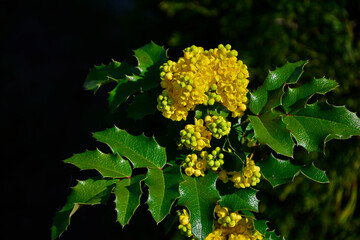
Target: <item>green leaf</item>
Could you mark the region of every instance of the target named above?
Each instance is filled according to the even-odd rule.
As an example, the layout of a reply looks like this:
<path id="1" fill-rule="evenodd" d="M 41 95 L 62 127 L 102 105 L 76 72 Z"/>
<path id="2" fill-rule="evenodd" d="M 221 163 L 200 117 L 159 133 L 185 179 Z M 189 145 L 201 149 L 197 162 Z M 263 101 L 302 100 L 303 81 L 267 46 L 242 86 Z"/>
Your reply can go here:
<path id="1" fill-rule="evenodd" d="M 255 229 L 263 235 L 267 234 L 266 233 L 267 228 L 268 230 L 267 222 L 269 221 L 264 220 L 260 220 L 254 219 L 254 225 Z"/>
<path id="2" fill-rule="evenodd" d="M 149 69 L 149 68 L 154 66 L 154 65 L 158 67 L 167 60 L 167 57 L 166 52 L 163 47 L 159 46 L 153 42 L 149 42 L 151 43 L 147 44 L 142 47 L 138 49 L 134 50 L 135 56 L 136 57 L 138 61 L 138 65 L 137 67 L 142 75 L 144 76 L 145 74 Z"/>
<path id="3" fill-rule="evenodd" d="M 333 106 L 323 102 L 317 102 L 310 105 L 296 113 L 296 115 L 288 115 L 283 117 L 283 121 L 286 125 L 287 128 L 295 138 L 298 145 L 302 146 L 308 151 L 317 151 L 321 152 L 324 148 L 326 142 L 334 138 L 341 139 L 347 139 L 354 135 L 360 135 L 360 119 L 353 113 L 348 110 L 343 106 Z"/>
<path id="4" fill-rule="evenodd" d="M 149 194 L 147 202 L 150 211 L 154 219 L 158 223 L 160 222 L 170 213 L 171 207 L 176 199 L 180 196 L 179 189 L 179 183 L 182 179 L 179 166 L 171 166 L 164 169 L 165 170 L 157 169 L 149 169 L 145 181 L 146 184 L 149 188 Z"/>
<path id="5" fill-rule="evenodd" d="M 149 138 L 143 135 L 135 136 L 132 135 L 123 130 L 120 129 L 115 126 L 115 127 L 99 132 L 94 133 L 93 135 L 97 140 L 107 144 L 110 147 L 114 154 L 116 153 L 129 159 L 132 163 L 135 168 L 161 168 L 165 165 L 166 161 L 166 153 L 165 148 L 160 146 L 153 137 Z"/>
<path id="6" fill-rule="evenodd" d="M 275 151 L 280 154 L 291 157 L 293 155 L 293 151 L 294 143 L 290 135 L 290 132 L 286 129 L 286 125 L 281 121 L 281 113 L 273 110 L 271 111 L 259 116 L 250 115 L 249 118 L 255 132 L 255 136 L 261 144 L 266 144 L 270 147 Z"/>
<path id="7" fill-rule="evenodd" d="M 215 185 L 218 175 L 212 172 L 208 172 L 204 177 L 199 177 L 199 178 L 184 176 L 185 181 L 180 184 L 180 197 L 177 205 L 185 206 L 189 210 L 190 216 L 190 222 L 192 227 L 192 231 L 195 236 L 196 237 L 201 240 L 206 238 L 213 230 L 213 213 L 216 202 L 221 198 L 217 190 Z"/>
<path id="8" fill-rule="evenodd" d="M 74 154 L 70 159 L 65 160 L 65 163 L 69 163 L 73 164 L 78 167 L 82 170 L 95 169 L 100 172 L 101 175 L 105 177 L 119 178 L 124 177 L 131 176 L 132 170 L 130 165 L 128 161 L 123 159 L 117 154 L 106 154 L 97 149 L 98 150 L 92 151 L 87 151 L 83 153 L 78 154 Z"/>
<path id="9" fill-rule="evenodd" d="M 117 182 L 114 191 L 115 197 L 116 195 L 115 202 L 115 209 L 117 213 L 117 220 L 123 227 L 128 224 L 131 218 L 140 204 L 140 198 L 142 193 L 141 186 L 141 182 L 144 178 L 144 176 L 138 175 L 131 178 L 126 178 L 121 180 Z"/>
<path id="10" fill-rule="evenodd" d="M 273 71 L 270 71 L 263 85 L 262 85 L 255 91 L 250 93 L 250 101 L 248 107 L 252 113 L 253 112 L 256 115 L 260 114 L 260 113 L 268 102 L 269 98 L 269 91 L 279 90 L 277 89 L 281 88 L 282 90 L 286 83 L 287 84 L 295 84 L 302 74 L 303 73 L 303 69 L 307 61 L 299 61 L 294 63 L 287 63 L 283 66 Z M 277 105 L 278 101 L 274 96 L 279 97 L 279 101 L 283 93 L 283 90 L 272 92 L 270 98 L 273 103 L 275 103 L 274 106 L 269 106 L 267 110 L 270 110 Z"/>
<path id="11" fill-rule="evenodd" d="M 117 85 L 109 94 L 109 102 L 110 110 L 113 111 L 119 107 L 123 103 L 132 95 L 135 93 L 149 90 L 155 88 L 159 86 L 160 78 L 159 74 L 160 74 L 159 68 L 167 59 L 166 52 L 163 47 L 159 46 L 152 42 L 138 49 L 134 50 L 135 56 L 138 61 L 138 66 L 135 68 L 139 71 L 132 71 L 131 74 L 127 74 L 123 81 L 119 81 Z"/>
<path id="12" fill-rule="evenodd" d="M 130 81 L 129 77 L 128 80 L 119 82 L 115 88 L 111 91 L 109 93 L 109 97 L 108 99 L 109 103 L 110 111 L 114 111 L 123 103 L 133 94 L 139 91 L 140 91 L 141 83 L 137 82 Z"/>
<path id="13" fill-rule="evenodd" d="M 265 80 L 264 85 L 266 90 L 274 90 L 284 86 L 284 84 L 292 84 L 297 83 L 297 82 L 301 75 L 302 75 L 304 66 L 309 62 L 307 61 L 297 61 L 299 62 L 292 63 L 288 62 L 283 66 L 273 71 L 270 71 L 266 79 Z"/>
<path id="14" fill-rule="evenodd" d="M 152 114 L 157 110 L 157 95 L 153 94 L 152 93 L 151 95 L 149 91 L 140 94 L 136 96 L 133 102 L 129 105 L 128 110 L 128 116 L 133 119 L 137 120 L 142 118 L 147 115 Z"/>
<path id="15" fill-rule="evenodd" d="M 259 201 L 256 197 L 257 190 L 256 190 L 252 188 L 244 188 L 246 189 L 241 189 L 237 190 L 230 194 L 226 194 L 221 196 L 220 205 L 223 207 L 228 207 L 233 211 L 244 210 L 248 210 L 258 212 L 258 209 Z"/>
<path id="16" fill-rule="evenodd" d="M 325 172 L 315 167 L 314 162 L 310 165 L 304 166 L 296 166 L 292 164 L 289 160 L 282 160 L 276 158 L 271 154 L 268 159 L 259 162 L 256 164 L 260 167 L 262 174 L 271 184 L 274 187 L 290 182 L 292 182 L 295 177 L 301 172 L 306 177 L 316 182 L 321 183 L 328 183 L 329 181 L 327 177 Z"/>
<path id="17" fill-rule="evenodd" d="M 285 240 L 285 238 L 284 237 L 280 237 L 277 235 L 276 235 L 275 231 L 267 231 L 263 239 L 264 240 Z"/>
<path id="18" fill-rule="evenodd" d="M 295 88 L 288 88 L 288 90 L 284 96 L 282 100 L 282 104 L 286 113 L 288 113 L 298 108 L 303 108 L 309 98 L 315 94 L 324 94 L 338 87 L 338 83 L 336 81 L 323 78 L 319 79 L 315 79 L 299 87 Z"/>
<path id="19" fill-rule="evenodd" d="M 273 187 L 279 186 L 279 185 L 293 181 L 295 175 L 297 175 L 301 167 L 291 164 L 289 160 L 283 160 L 275 158 L 272 154 L 270 155 L 268 159 L 258 162 L 257 164 L 260 168 L 263 176 L 270 182 Z"/>
<path id="20" fill-rule="evenodd" d="M 57 213 L 54 219 L 53 225 L 51 229 L 51 239 L 55 239 L 59 237 L 67 228 L 70 223 L 70 219 L 73 214 L 78 210 L 81 205 L 93 205 L 97 204 L 106 203 L 117 180 L 95 180 L 90 178 L 84 181 L 79 181 L 77 185 L 73 187 L 71 192 L 64 207 Z"/>
<path id="21" fill-rule="evenodd" d="M 310 164 L 312 165 L 308 165 L 301 168 L 301 173 L 302 171 L 303 175 L 312 180 L 319 183 L 329 183 L 329 180 L 327 176 L 326 175 L 325 171 L 323 171 L 315 167 L 314 163 Z"/>
<path id="22" fill-rule="evenodd" d="M 123 82 L 126 75 L 131 74 L 135 69 L 130 65 L 125 62 L 121 63 L 114 60 L 112 60 L 112 62 L 107 65 L 94 66 L 94 68 L 90 69 L 90 71 L 86 78 L 85 83 L 84 81 L 84 86 L 86 90 L 91 90 L 95 91 L 99 89 L 102 85 L 112 82 L 116 81 L 117 82 Z"/>

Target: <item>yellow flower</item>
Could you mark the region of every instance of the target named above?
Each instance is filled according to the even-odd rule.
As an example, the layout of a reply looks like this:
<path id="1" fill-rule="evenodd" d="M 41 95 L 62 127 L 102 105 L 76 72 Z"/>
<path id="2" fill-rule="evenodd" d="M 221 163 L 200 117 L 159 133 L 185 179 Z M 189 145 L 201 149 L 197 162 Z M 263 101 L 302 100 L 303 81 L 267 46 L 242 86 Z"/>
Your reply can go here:
<path id="1" fill-rule="evenodd" d="M 227 239 L 225 235 L 224 237 L 223 234 L 221 230 L 222 229 L 216 229 L 206 237 L 205 240 L 225 240 Z"/>
<path id="2" fill-rule="evenodd" d="M 255 162 L 251 159 L 252 157 L 251 155 L 250 158 L 247 158 L 246 163 L 246 165 L 243 170 L 243 173 L 239 172 L 230 172 L 227 174 L 234 175 L 230 179 L 233 183 L 234 181 L 234 186 L 238 188 L 244 188 L 248 187 L 253 186 L 260 182 L 261 173 L 260 172 L 260 167 L 255 165 Z"/>
<path id="3" fill-rule="evenodd" d="M 179 58 L 177 62 L 169 60 L 160 67 L 161 86 L 164 90 L 158 101 L 158 110 L 162 112 L 164 117 L 169 118 L 174 121 L 186 120 L 189 111 L 193 110 L 198 104 L 212 105 L 216 102 L 221 103 L 231 111 L 233 117 L 241 117 L 246 109 L 246 105 L 248 101 L 246 95 L 248 91 L 247 87 L 249 74 L 246 66 L 242 61 L 237 59 L 238 54 L 236 50 L 232 50 L 230 45 L 225 46 L 221 44 L 217 48 L 206 50 L 201 47 L 192 46 L 184 49 L 184 56 Z M 168 99 L 164 103 L 164 96 Z"/>
<path id="4" fill-rule="evenodd" d="M 210 142 L 212 135 L 207 129 L 204 125 L 204 121 L 201 119 L 196 119 L 195 117 L 195 124 L 190 124 L 186 125 L 184 129 L 180 131 L 180 143 L 186 147 L 191 149 L 193 150 L 200 151 L 204 148 L 207 147 L 211 147 Z"/>

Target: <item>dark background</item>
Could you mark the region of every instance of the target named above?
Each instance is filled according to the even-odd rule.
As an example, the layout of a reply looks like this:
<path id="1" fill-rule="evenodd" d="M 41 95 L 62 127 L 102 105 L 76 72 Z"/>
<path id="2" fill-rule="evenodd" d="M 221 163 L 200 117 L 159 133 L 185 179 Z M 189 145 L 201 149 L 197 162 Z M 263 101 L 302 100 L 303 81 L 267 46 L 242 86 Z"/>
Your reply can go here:
<path id="1" fill-rule="evenodd" d="M 168 55 L 173 59 L 178 58 L 183 48 L 193 44 L 209 48 L 215 47 L 220 43 L 229 43 L 239 51 L 239 55 L 250 68 L 250 89 L 258 85 L 264 78 L 270 69 L 283 65 L 286 61 L 311 60 L 304 75 L 305 79 L 325 76 L 337 80 L 341 86 L 329 96 L 329 101 L 341 105 L 346 104 L 351 111 L 360 112 L 359 92 L 360 88 L 359 12 L 360 8 L 356 1 L 258 1 L 191 1 L 184 1 L 106 0 L 75 0 L 71 1 L 2 1 L 0 11 L 1 134 L 2 138 L 1 149 L 2 172 L 1 191 L 2 198 L 1 231 L 2 239 L 21 239 L 26 238 L 49 239 L 53 216 L 64 204 L 72 186 L 84 176 L 76 168 L 61 162 L 73 154 L 96 148 L 90 133 L 113 126 L 108 116 L 106 88 L 95 94 L 84 90 L 82 85 L 90 68 L 95 64 L 107 63 L 114 59 L 120 61 L 132 59 L 132 50 L 140 47 L 151 40 L 170 49 Z M 292 184 L 269 191 L 259 196 L 262 201 L 260 207 L 271 224 L 291 239 L 358 239 L 360 226 L 359 208 L 357 203 L 360 161 L 359 138 L 354 137 L 350 140 L 329 142 L 327 156 L 315 153 L 309 155 L 299 148 L 298 156 L 306 161 L 317 160 L 317 165 L 327 171 L 332 184 L 324 185 L 312 183 L 300 177 Z M 62 239 L 110 239 L 171 238 L 163 235 L 163 226 L 156 226 L 145 206 L 140 209 L 123 231 L 117 222 L 111 199 L 106 206 L 83 207 L 73 216 L 69 230 L 63 234 Z"/>

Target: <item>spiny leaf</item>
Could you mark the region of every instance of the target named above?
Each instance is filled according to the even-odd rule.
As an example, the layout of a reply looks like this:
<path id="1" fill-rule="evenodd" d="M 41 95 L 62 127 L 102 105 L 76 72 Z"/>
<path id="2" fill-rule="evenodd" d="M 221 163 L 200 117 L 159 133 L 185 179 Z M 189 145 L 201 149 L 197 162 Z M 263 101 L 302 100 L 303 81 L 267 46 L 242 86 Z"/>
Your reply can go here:
<path id="1" fill-rule="evenodd" d="M 289 114 L 283 117 L 283 121 L 286 125 L 286 127 L 296 139 L 297 144 L 303 147 L 308 151 L 317 151 L 321 152 L 324 148 L 326 142 L 334 138 L 341 139 L 346 139 L 354 135 L 360 135 L 360 119 L 353 113 L 348 110 L 343 106 L 333 106 L 323 102 L 316 102 L 316 103 L 308 105 L 294 115 Z"/>
<path id="2" fill-rule="evenodd" d="M 309 62 L 307 61 L 297 61 L 299 62 L 292 63 L 288 62 L 283 66 L 273 71 L 270 71 L 266 79 L 265 80 L 264 85 L 266 90 L 273 90 L 277 89 L 281 87 L 286 83 L 287 84 L 293 84 L 297 82 L 301 75 L 302 75 L 304 66 Z"/>
<path id="3" fill-rule="evenodd" d="M 149 169 L 145 181 L 146 184 L 149 188 L 149 194 L 147 202 L 150 211 L 154 219 L 158 223 L 160 222 L 170 213 L 171 207 L 174 202 L 180 195 L 179 190 L 179 183 L 182 179 L 180 172 L 179 166 L 171 166 L 164 169 L 165 170 L 157 169 Z"/>
<path id="4" fill-rule="evenodd" d="M 264 220 L 260 220 L 254 219 L 254 225 L 255 229 L 263 235 L 265 235 L 268 228 L 267 223 L 269 221 Z"/>
<path id="5" fill-rule="evenodd" d="M 153 94 L 152 93 L 151 95 L 149 91 L 140 94 L 136 96 L 133 102 L 129 105 L 128 110 L 128 116 L 133 119 L 137 120 L 142 118 L 147 115 L 152 114 L 157 110 L 157 95 Z"/>
<path id="6" fill-rule="evenodd" d="M 270 155 L 268 159 L 258 162 L 257 164 L 260 168 L 263 176 L 270 182 L 273 187 L 279 186 L 279 185 L 293 181 L 294 176 L 298 174 L 300 167 L 295 165 L 291 164 L 289 160 L 283 160 L 275 158 L 272 154 Z"/>
<path id="7" fill-rule="evenodd" d="M 290 132 L 286 129 L 286 125 L 281 121 L 281 113 L 273 110 L 271 111 L 259 116 L 250 115 L 249 118 L 253 127 L 255 134 L 258 140 L 262 144 L 266 144 L 270 147 L 275 151 L 280 154 L 291 157 L 293 155 L 293 151 L 294 143 L 290 135 Z"/>
<path id="8" fill-rule="evenodd" d="M 275 187 L 285 183 L 292 182 L 295 177 L 301 172 L 306 177 L 314 181 L 321 183 L 328 183 L 329 181 L 324 171 L 321 170 L 315 167 L 313 163 L 307 166 L 298 166 L 294 165 L 288 160 L 284 160 L 278 159 L 271 155 L 268 159 L 258 162 L 257 164 L 260 168 L 263 176 L 270 182 L 273 187 Z"/>
<path id="9" fill-rule="evenodd" d="M 266 232 L 264 237 L 263 240 L 285 240 L 285 238 L 283 237 L 279 237 L 281 236 L 276 235 L 275 230 L 273 231 L 268 231 Z"/>
<path id="10" fill-rule="evenodd" d="M 110 110 L 114 111 L 132 95 L 135 93 L 140 92 L 147 91 L 154 88 L 158 86 L 160 81 L 159 73 L 159 66 L 163 64 L 167 59 L 166 52 L 163 47 L 159 46 L 152 42 L 145 45 L 138 49 L 134 50 L 135 56 L 138 61 L 138 66 L 132 68 L 136 70 L 136 71 L 133 70 L 128 72 L 123 76 L 122 80 L 118 82 L 117 86 L 109 93 L 109 102 Z"/>
<path id="11" fill-rule="evenodd" d="M 286 113 L 288 113 L 298 108 L 303 108 L 309 98 L 315 94 L 324 94 L 339 86 L 337 82 L 333 80 L 329 80 L 324 78 L 319 79 L 315 79 L 299 87 L 295 88 L 288 88 L 288 89 L 282 100 L 282 104 Z"/>
<path id="12" fill-rule="evenodd" d="M 308 166 L 301 167 L 301 171 L 303 174 L 303 175 L 312 180 L 319 183 L 329 183 L 329 180 L 327 176 L 326 175 L 325 171 L 323 171 L 315 167 L 314 163 L 310 164 L 312 165 L 306 165 Z"/>
<path id="13" fill-rule="evenodd" d="M 204 177 L 199 177 L 199 178 L 184 176 L 185 181 L 180 184 L 180 197 L 177 205 L 185 206 L 189 210 L 190 216 L 190 222 L 192 227 L 192 231 L 195 236 L 196 237 L 201 240 L 206 238 L 213 230 L 213 213 L 216 202 L 221 198 L 217 190 L 215 185 L 218 175 L 212 172 L 208 172 Z"/>
<path id="14" fill-rule="evenodd" d="M 87 151 L 83 153 L 78 154 L 74 154 L 70 159 L 65 160 L 65 163 L 69 163 L 73 164 L 78 167 L 82 170 L 95 169 L 100 172 L 102 176 L 106 177 L 119 178 L 124 177 L 131 176 L 132 170 L 130 165 L 128 161 L 123 159 L 117 154 L 106 154 L 97 149 L 98 150 L 92 151 Z"/>
<path id="15" fill-rule="evenodd" d="M 131 218 L 140 204 L 140 198 L 142 193 L 141 186 L 141 182 L 144 178 L 144 176 L 138 175 L 131 178 L 126 178 L 122 180 L 117 182 L 114 191 L 115 197 L 116 195 L 115 202 L 115 209 L 117 213 L 117 220 L 123 227 L 128 224 Z"/>
<path id="16" fill-rule="evenodd" d="M 53 225 L 51 229 L 51 239 L 55 239 L 59 237 L 67 228 L 70 223 L 70 219 L 72 215 L 76 212 L 81 205 L 93 205 L 102 203 L 106 203 L 117 180 L 95 180 L 90 178 L 84 181 L 79 181 L 77 185 L 71 189 L 72 191 L 68 198 L 67 202 L 63 208 L 56 214 Z"/>
<path id="17" fill-rule="evenodd" d="M 285 84 L 295 84 L 302 74 L 303 73 L 303 69 L 307 61 L 300 61 L 293 63 L 287 63 L 283 66 L 273 71 L 270 71 L 263 85 L 262 85 L 255 91 L 250 93 L 250 101 L 248 106 L 251 112 L 258 116 L 268 102 L 268 106 L 266 110 L 270 110 L 278 105 L 278 100 L 271 96 L 275 95 L 280 97 L 280 100 L 283 93 L 283 88 Z M 269 95 L 272 100 L 270 103 L 274 103 L 269 105 Z M 276 92 L 270 92 L 274 90 Z"/>
<path id="18" fill-rule="evenodd" d="M 258 207 L 259 201 L 256 197 L 257 190 L 250 188 L 246 188 L 244 189 L 239 189 L 230 194 L 226 194 L 221 196 L 221 200 L 219 202 L 222 207 L 229 207 L 232 211 L 245 210 L 249 210 L 257 212 L 258 211 Z"/>
<path id="19" fill-rule="evenodd" d="M 115 127 L 99 132 L 94 133 L 93 136 L 98 140 L 102 142 L 107 144 L 112 150 L 114 154 L 116 153 L 122 156 L 126 156 L 132 163 L 135 168 L 161 168 L 165 165 L 166 161 L 166 155 L 165 148 L 158 145 L 154 138 L 149 138 L 143 135 L 135 136 L 132 135 L 123 130 L 120 129 L 115 126 Z"/>
<path id="20" fill-rule="evenodd" d="M 148 71 L 150 67 L 154 66 L 158 67 L 167 60 L 166 52 L 163 47 L 157 45 L 153 42 L 149 42 L 151 43 L 147 44 L 142 47 L 138 49 L 134 50 L 135 56 L 136 57 L 138 61 L 138 65 L 137 67 L 143 76 L 145 75 L 146 71 Z"/>
<path id="21" fill-rule="evenodd" d="M 101 86 L 110 82 L 124 82 L 125 76 L 131 74 L 136 69 L 132 67 L 132 66 L 125 62 L 121 63 L 114 60 L 112 60 L 112 62 L 107 65 L 94 66 L 94 68 L 90 69 L 90 71 L 86 78 L 85 83 L 84 81 L 84 86 L 86 90 L 91 90 L 95 91 L 99 89 Z"/>

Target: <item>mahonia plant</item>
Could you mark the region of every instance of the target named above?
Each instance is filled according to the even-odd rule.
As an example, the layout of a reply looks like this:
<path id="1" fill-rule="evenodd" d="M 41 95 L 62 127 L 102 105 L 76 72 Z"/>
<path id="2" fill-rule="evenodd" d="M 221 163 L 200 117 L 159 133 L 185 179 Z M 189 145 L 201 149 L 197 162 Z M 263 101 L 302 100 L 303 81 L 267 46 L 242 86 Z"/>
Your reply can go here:
<path id="1" fill-rule="evenodd" d="M 109 106 L 111 111 L 126 111 L 121 113 L 134 120 L 162 118 L 166 134 L 158 134 L 148 138 L 144 134 L 135 136 L 116 126 L 93 134 L 95 139 L 109 146 L 108 154 L 98 149 L 77 154 L 64 161 L 84 170 L 95 169 L 101 176 L 80 181 L 73 187 L 65 205 L 55 216 L 52 228 L 52 239 L 56 239 L 67 229 L 72 215 L 83 205 L 105 204 L 111 194 L 115 195 L 115 207 L 118 222 L 123 226 L 127 225 L 141 202 L 139 197 L 148 193 L 146 204 L 156 223 L 161 223 L 169 214 L 178 213 L 178 230 L 187 238 L 203 240 L 283 239 L 268 229 L 266 220 L 256 218 L 260 203 L 256 196 L 259 182 L 268 181 L 273 187 L 290 182 L 300 173 L 318 183 L 329 183 L 325 171 L 318 169 L 314 163 L 295 165 L 291 162 L 295 146 L 301 146 L 309 152 L 324 151 L 326 142 L 332 139 L 347 139 L 354 135 L 360 135 L 360 119 L 343 106 L 334 106 L 324 100 L 307 103 L 316 94 L 323 95 L 339 86 L 335 81 L 322 78 L 303 82 L 299 81 L 307 61 L 289 62 L 269 73 L 263 84 L 253 91 L 248 90 L 250 76 L 247 66 L 238 57 L 238 52 L 228 44 L 207 50 L 201 47 L 193 46 L 184 49 L 182 57 L 175 61 L 169 60 L 165 49 L 152 42 L 134 51 L 138 66 L 113 60 L 110 64 L 97 66 L 90 70 L 84 85 L 86 89 L 96 91 L 105 84 L 114 83 L 114 87 L 109 94 Z M 271 151 L 268 156 L 262 156 Z"/>

